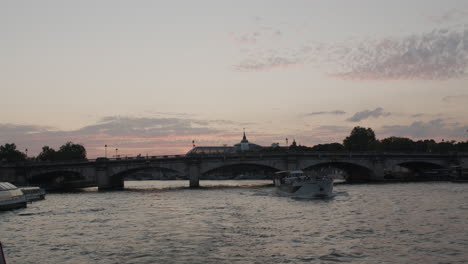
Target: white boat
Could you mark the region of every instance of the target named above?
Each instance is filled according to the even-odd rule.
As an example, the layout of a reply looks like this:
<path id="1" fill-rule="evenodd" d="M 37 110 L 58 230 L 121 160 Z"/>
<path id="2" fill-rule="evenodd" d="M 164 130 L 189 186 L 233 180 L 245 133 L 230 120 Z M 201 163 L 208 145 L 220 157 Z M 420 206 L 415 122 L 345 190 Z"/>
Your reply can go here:
<path id="1" fill-rule="evenodd" d="M 6 210 L 18 208 L 25 208 L 27 205 L 26 197 L 25 196 L 21 190 L 12 184 L 7 182 L 0 182 L 0 210 Z"/>
<path id="2" fill-rule="evenodd" d="M 281 171 L 276 173 L 274 179 L 274 183 L 278 190 L 283 193 L 299 198 L 326 198 L 332 196 L 333 186 L 333 178 L 327 173 L 312 173 L 306 174 L 300 170 L 293 171 Z"/>
<path id="3" fill-rule="evenodd" d="M 44 189 L 37 187 L 22 187 L 21 190 L 25 196 L 28 203 L 29 202 L 46 199 L 45 198 L 46 193 Z"/>

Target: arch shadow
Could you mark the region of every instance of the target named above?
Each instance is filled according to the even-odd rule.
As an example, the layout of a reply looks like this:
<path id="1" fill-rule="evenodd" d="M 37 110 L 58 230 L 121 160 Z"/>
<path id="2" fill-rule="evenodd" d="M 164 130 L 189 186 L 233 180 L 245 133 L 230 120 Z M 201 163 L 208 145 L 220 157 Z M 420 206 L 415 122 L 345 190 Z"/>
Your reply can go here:
<path id="1" fill-rule="evenodd" d="M 75 171 L 60 170 L 56 171 L 52 171 L 38 174 L 34 175 L 29 179 L 29 184 L 40 187 L 50 191 L 53 190 L 65 190 L 89 187 L 90 183 L 86 182 L 86 178 L 80 173 Z"/>
<path id="2" fill-rule="evenodd" d="M 243 179 L 272 179 L 275 172 L 279 171 L 279 169 L 269 166 L 260 164 L 244 163 L 240 163 L 236 164 L 223 165 L 206 171 L 201 174 L 200 179 L 205 180 L 214 180 Z"/>
<path id="3" fill-rule="evenodd" d="M 303 169 L 305 171 L 310 171 L 324 169 L 329 168 L 333 168 L 338 169 L 345 172 L 343 176 L 346 182 L 367 182 L 371 180 L 372 170 L 366 167 L 352 163 L 344 162 L 328 161 L 330 162 L 325 162 L 309 166 Z"/>
<path id="4" fill-rule="evenodd" d="M 403 169 L 396 172 L 392 171 L 391 177 L 409 181 L 416 181 L 439 180 L 448 180 L 450 175 L 449 174 L 448 168 L 442 165 L 435 163 L 420 161 L 409 161 L 396 164 L 394 165 Z"/>
<path id="5" fill-rule="evenodd" d="M 116 173 L 111 176 L 111 179 L 114 180 L 124 181 L 125 179 L 142 180 L 163 180 L 182 179 L 186 179 L 187 177 L 179 171 L 172 169 L 156 166 L 147 166 L 143 167 L 133 168 Z M 155 170 L 158 172 L 156 176 L 148 176 L 149 172 L 145 175 L 134 175 L 139 172 L 150 171 Z"/>

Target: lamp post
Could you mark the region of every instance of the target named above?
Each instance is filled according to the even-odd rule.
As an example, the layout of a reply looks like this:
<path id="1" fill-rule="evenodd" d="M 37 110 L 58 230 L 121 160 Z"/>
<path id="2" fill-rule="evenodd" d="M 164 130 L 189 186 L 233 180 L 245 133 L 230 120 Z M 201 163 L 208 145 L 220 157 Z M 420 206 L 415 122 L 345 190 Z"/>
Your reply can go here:
<path id="1" fill-rule="evenodd" d="M 27 158 L 28 155 L 28 149 L 26 147 L 25 152 Z"/>
<path id="2" fill-rule="evenodd" d="M 116 148 L 115 151 L 116 154 L 115 155 L 116 158 L 118 158 L 118 148 Z"/>
<path id="3" fill-rule="evenodd" d="M 285 139 L 286 143 L 287 148 L 289 146 L 288 143 L 288 138 Z"/>
<path id="4" fill-rule="evenodd" d="M 105 158 L 107 158 L 107 144 L 105 144 Z"/>

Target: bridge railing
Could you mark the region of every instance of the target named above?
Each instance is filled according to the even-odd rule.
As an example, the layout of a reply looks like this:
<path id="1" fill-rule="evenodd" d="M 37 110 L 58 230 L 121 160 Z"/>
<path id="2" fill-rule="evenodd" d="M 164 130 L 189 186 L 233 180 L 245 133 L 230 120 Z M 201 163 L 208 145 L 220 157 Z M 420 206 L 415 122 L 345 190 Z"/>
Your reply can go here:
<path id="1" fill-rule="evenodd" d="M 54 161 L 48 161 L 30 160 L 18 162 L 14 162 L 0 161 L 0 166 L 21 166 L 48 165 L 83 164 L 108 161 L 111 162 L 123 161 L 138 160 L 149 160 L 172 159 L 183 158 L 185 157 L 184 153 L 179 155 L 170 155 L 148 156 L 135 156 L 115 157 L 107 158 L 103 157 L 99 157 L 94 159 L 72 160 Z"/>
<path id="2" fill-rule="evenodd" d="M 139 156 L 111 157 L 112 158 L 99 157 L 94 159 L 78 160 L 56 161 L 43 161 L 33 160 L 18 162 L 10 162 L 0 161 L 0 166 L 5 167 L 28 166 L 58 165 L 83 164 L 99 162 L 114 162 L 137 161 L 146 161 L 159 160 L 176 159 L 199 158 L 222 158 L 226 159 L 233 158 L 258 158 L 294 156 L 310 156 L 320 158 L 354 158 L 374 156 L 375 157 L 407 157 L 436 158 L 445 157 L 449 158 L 458 157 L 468 157 L 468 152 L 427 153 L 428 152 L 420 153 L 390 152 L 362 151 L 362 152 L 335 151 L 337 152 L 321 151 L 284 151 L 282 152 L 233 152 L 205 153 L 177 154 L 173 155 Z"/>

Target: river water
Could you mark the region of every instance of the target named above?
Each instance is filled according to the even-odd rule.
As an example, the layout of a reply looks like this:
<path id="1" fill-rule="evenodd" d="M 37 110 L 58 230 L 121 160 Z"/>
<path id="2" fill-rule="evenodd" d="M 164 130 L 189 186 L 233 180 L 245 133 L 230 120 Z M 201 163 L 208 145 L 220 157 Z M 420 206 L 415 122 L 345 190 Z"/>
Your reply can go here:
<path id="1" fill-rule="evenodd" d="M 0 239 L 3 243 L 8 264 L 67 263 L 318 263 L 468 263 L 468 184 L 440 183 L 422 183 L 363 185 L 335 185 L 336 197 L 326 200 L 299 200 L 279 195 L 273 187 L 262 186 L 270 181 L 201 181 L 201 185 L 210 187 L 195 190 L 187 189 L 188 181 L 152 181 L 134 182 L 126 181 L 126 191 L 100 192 L 93 188 L 81 192 L 48 194 L 45 200 L 29 204 L 28 208 L 0 213 Z"/>

